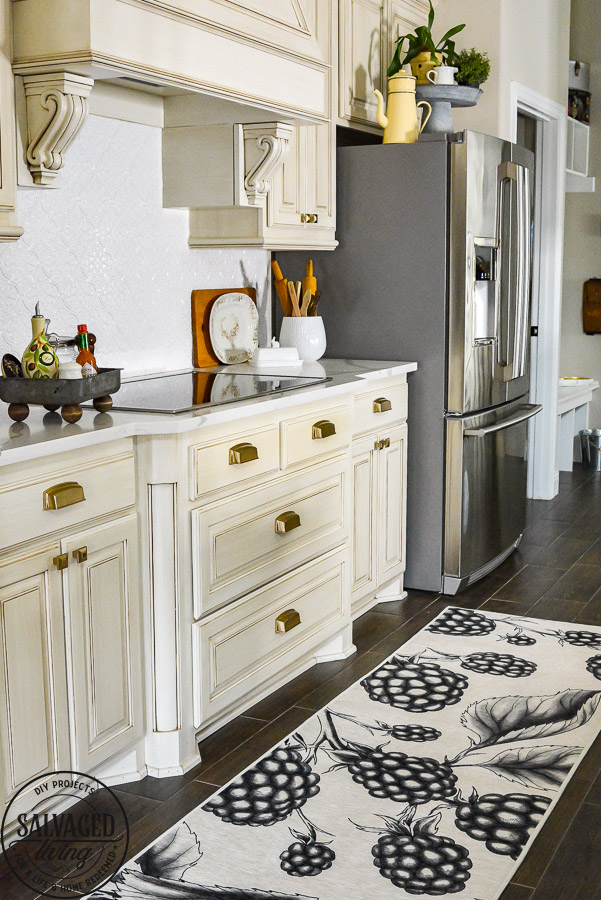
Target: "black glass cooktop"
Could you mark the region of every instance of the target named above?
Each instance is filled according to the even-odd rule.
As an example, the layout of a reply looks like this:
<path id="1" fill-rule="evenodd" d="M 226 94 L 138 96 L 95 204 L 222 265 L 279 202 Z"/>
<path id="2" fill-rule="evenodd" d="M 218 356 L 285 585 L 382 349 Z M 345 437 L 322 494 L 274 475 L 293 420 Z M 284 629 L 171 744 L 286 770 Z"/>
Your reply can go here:
<path id="1" fill-rule="evenodd" d="M 327 377 L 313 377 L 285 375 L 268 375 L 257 373 L 202 372 L 198 371 L 147 378 L 122 383 L 120 390 L 113 396 L 113 409 L 159 413 L 178 413 L 205 407 L 211 407 L 246 399 L 279 393 L 327 381 Z"/>

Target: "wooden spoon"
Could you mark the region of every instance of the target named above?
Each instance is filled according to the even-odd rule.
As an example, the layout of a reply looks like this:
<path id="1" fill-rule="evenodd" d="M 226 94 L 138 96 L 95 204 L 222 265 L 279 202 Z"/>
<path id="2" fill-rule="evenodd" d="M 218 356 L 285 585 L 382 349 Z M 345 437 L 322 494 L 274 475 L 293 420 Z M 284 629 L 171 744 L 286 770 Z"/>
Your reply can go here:
<path id="1" fill-rule="evenodd" d="M 288 291 L 294 316 L 300 317 L 301 314 L 298 299 L 297 293 L 293 282 L 288 281 Z"/>
<path id="2" fill-rule="evenodd" d="M 304 293 L 301 307 L 300 312 L 301 310 L 301 316 L 306 317 L 308 313 L 309 306 L 312 298 L 311 291 L 307 289 Z"/>

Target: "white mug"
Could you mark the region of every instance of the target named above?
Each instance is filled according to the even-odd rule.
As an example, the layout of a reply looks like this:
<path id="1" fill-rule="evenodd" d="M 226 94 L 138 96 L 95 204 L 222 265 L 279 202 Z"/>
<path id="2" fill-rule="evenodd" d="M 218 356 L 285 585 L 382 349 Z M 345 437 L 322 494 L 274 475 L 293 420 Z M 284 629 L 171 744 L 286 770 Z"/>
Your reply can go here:
<path id="1" fill-rule="evenodd" d="M 440 66 L 432 69 L 427 72 L 426 76 L 431 83 L 441 85 L 455 85 L 455 80 L 454 76 L 458 72 L 458 68 L 450 66 Z"/>

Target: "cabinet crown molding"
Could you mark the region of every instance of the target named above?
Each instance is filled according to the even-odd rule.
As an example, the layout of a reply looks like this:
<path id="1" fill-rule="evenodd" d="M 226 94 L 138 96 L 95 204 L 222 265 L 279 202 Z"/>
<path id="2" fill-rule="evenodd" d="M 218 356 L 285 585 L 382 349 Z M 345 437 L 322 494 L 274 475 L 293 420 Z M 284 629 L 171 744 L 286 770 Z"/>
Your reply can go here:
<path id="1" fill-rule="evenodd" d="M 94 83 L 92 79 L 64 72 L 39 75 L 24 75 L 23 80 L 26 104 L 27 124 L 27 141 L 26 160 L 34 182 L 38 185 L 50 185 L 58 175 L 64 163 L 64 155 L 84 124 L 88 111 L 88 99 Z"/>

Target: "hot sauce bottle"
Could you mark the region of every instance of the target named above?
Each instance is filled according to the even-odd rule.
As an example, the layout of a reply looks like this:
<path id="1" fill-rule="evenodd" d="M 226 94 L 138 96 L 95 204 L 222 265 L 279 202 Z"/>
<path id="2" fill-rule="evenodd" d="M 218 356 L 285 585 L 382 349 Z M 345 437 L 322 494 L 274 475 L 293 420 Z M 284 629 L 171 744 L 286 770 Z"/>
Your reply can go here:
<path id="1" fill-rule="evenodd" d="M 82 374 L 84 377 L 96 374 L 98 369 L 95 358 L 89 347 L 89 335 L 85 323 L 78 325 L 78 333 L 76 337 L 76 342 L 79 352 L 76 361 L 82 368 Z"/>

